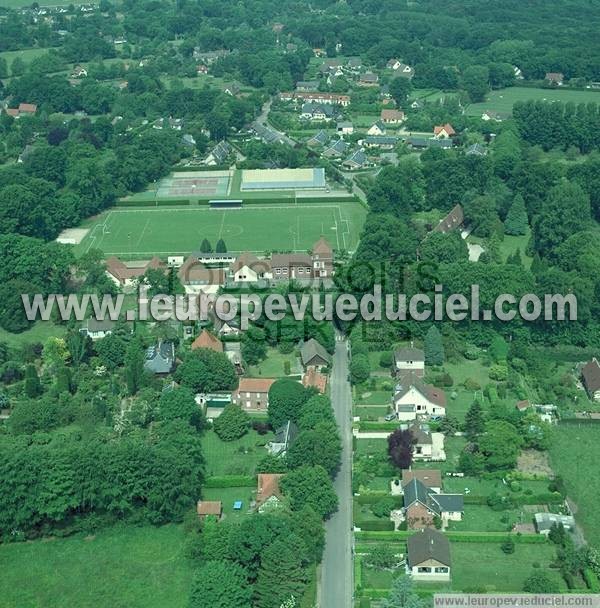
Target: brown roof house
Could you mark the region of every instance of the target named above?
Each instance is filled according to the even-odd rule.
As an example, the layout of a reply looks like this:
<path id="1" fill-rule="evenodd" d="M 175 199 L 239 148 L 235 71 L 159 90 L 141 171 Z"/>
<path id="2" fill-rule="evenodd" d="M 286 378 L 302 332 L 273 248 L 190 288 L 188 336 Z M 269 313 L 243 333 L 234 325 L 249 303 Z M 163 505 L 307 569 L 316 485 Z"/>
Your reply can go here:
<path id="1" fill-rule="evenodd" d="M 188 294 L 209 293 L 216 293 L 221 285 L 225 285 L 225 270 L 222 268 L 209 268 L 196 257 L 192 255 L 188 257 L 178 270 L 178 278 Z"/>
<path id="2" fill-rule="evenodd" d="M 415 347 L 411 346 L 406 348 L 401 348 L 394 351 L 394 363 L 393 372 L 394 376 L 401 376 L 411 372 L 421 379 L 424 375 L 425 365 L 424 351 Z"/>
<path id="3" fill-rule="evenodd" d="M 313 338 L 312 338 L 307 341 L 303 342 L 300 348 L 301 361 L 305 370 L 313 366 L 319 370 L 330 365 L 331 361 L 331 357 L 325 348 Z"/>
<path id="4" fill-rule="evenodd" d="M 194 350 L 202 348 L 212 350 L 216 352 L 223 352 L 224 350 L 223 343 L 215 336 L 209 332 L 205 328 L 191 344 L 191 349 Z"/>
<path id="5" fill-rule="evenodd" d="M 407 545 L 407 573 L 411 575 L 415 581 L 421 581 L 446 582 L 451 580 L 451 567 L 450 544 L 448 540 L 442 533 L 428 528 L 408 538 Z"/>
<path id="6" fill-rule="evenodd" d="M 564 85 L 564 74 L 559 72 L 549 72 L 545 74 L 545 79 L 548 83 L 560 86 Z"/>
<path id="7" fill-rule="evenodd" d="M 518 411 L 522 412 L 527 410 L 530 406 L 530 402 L 527 400 L 521 400 L 516 403 L 515 407 Z"/>
<path id="8" fill-rule="evenodd" d="M 307 388 L 310 387 L 316 388 L 321 394 L 325 393 L 327 385 L 327 376 L 318 371 L 315 367 L 309 367 L 306 371 L 303 376 L 302 381 L 303 386 Z"/>
<path id="9" fill-rule="evenodd" d="M 266 411 L 268 407 L 268 398 L 269 390 L 276 379 L 260 378 L 240 378 L 238 389 L 232 392 L 231 398 L 233 403 L 240 406 L 242 409 L 252 411 Z"/>
<path id="10" fill-rule="evenodd" d="M 258 483 L 256 499 L 256 506 L 259 513 L 262 513 L 279 509 L 282 505 L 283 496 L 280 489 L 279 484 L 282 474 L 258 474 Z"/>
<path id="11" fill-rule="evenodd" d="M 441 417 L 446 415 L 446 396 L 443 390 L 437 388 L 431 385 L 426 384 L 413 372 L 401 376 L 396 387 L 396 391 L 393 397 L 393 406 L 396 412 L 398 419 L 402 421 L 412 421 L 418 418 L 433 417 Z"/>
<path id="12" fill-rule="evenodd" d="M 456 133 L 452 126 L 448 122 L 446 124 L 434 127 L 434 138 L 439 139 L 447 139 L 453 137 Z"/>
<path id="13" fill-rule="evenodd" d="M 593 357 L 592 361 L 588 362 L 582 369 L 582 376 L 584 385 L 591 400 L 600 401 L 600 365 L 597 359 Z"/>
<path id="14" fill-rule="evenodd" d="M 222 501 L 203 501 L 201 500 L 197 502 L 197 514 L 200 519 L 204 519 L 209 516 L 213 516 L 219 519 L 222 517 Z"/>
<path id="15" fill-rule="evenodd" d="M 457 204 L 439 223 L 433 230 L 433 232 L 438 232 L 447 233 L 461 227 L 464 222 L 464 212 L 461 205 Z"/>
<path id="16" fill-rule="evenodd" d="M 406 470 L 406 469 L 402 471 L 402 488 L 414 479 L 415 479 L 422 483 L 426 487 L 440 494 L 442 487 L 442 480 L 441 471 L 438 469 L 414 469 Z"/>
<path id="17" fill-rule="evenodd" d="M 166 269 L 166 265 L 156 256 L 148 261 L 137 261 L 125 262 L 114 256 L 112 256 L 106 259 L 106 274 L 117 286 L 125 288 L 135 286 L 138 279 L 144 275 L 150 269 Z"/>
<path id="18" fill-rule="evenodd" d="M 434 526 L 436 517 L 440 520 L 444 529 L 450 521 L 461 521 L 464 510 L 464 502 L 462 494 L 446 494 L 425 484 L 414 476 L 410 481 L 403 485 L 404 503 L 404 514 L 408 529 L 420 529 Z"/>
<path id="19" fill-rule="evenodd" d="M 313 276 L 316 278 L 323 278 L 330 277 L 334 274 L 333 265 L 334 256 L 332 247 L 324 237 L 322 237 L 313 245 L 312 252 L 312 256 Z"/>
<path id="20" fill-rule="evenodd" d="M 305 253 L 288 253 L 286 254 L 273 254 L 271 260 L 271 268 L 272 276 L 274 281 L 312 279 L 312 261 L 311 256 Z"/>
<path id="21" fill-rule="evenodd" d="M 394 109 L 381 109 L 380 120 L 385 124 L 398 124 L 402 123 L 405 119 L 405 115 L 403 111 Z"/>

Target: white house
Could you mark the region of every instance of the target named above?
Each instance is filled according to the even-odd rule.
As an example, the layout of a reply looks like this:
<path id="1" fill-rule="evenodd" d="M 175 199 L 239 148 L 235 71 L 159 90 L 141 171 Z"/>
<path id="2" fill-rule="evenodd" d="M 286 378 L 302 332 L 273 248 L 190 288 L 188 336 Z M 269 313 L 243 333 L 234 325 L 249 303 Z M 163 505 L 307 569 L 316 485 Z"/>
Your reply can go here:
<path id="1" fill-rule="evenodd" d="M 378 121 L 375 123 L 368 129 L 367 134 L 370 135 L 385 135 L 386 131 L 385 125 L 380 121 Z"/>
<path id="2" fill-rule="evenodd" d="M 435 416 L 446 416 L 446 397 L 444 391 L 435 387 L 425 384 L 414 372 L 403 376 L 396 387 L 396 391 L 393 397 L 393 406 L 399 420 L 404 421 L 411 421 L 420 418 Z"/>
<path id="3" fill-rule="evenodd" d="M 393 371 L 395 376 L 401 376 L 408 373 L 415 373 L 415 375 L 421 379 L 424 375 L 425 365 L 424 354 L 423 350 L 415 348 L 411 345 L 410 347 L 397 349 L 394 353 L 394 367 Z"/>
<path id="4" fill-rule="evenodd" d="M 451 577 L 451 567 L 450 544 L 447 538 L 440 532 L 428 528 L 408 538 L 407 545 L 407 559 L 406 566 L 407 574 L 411 574 L 415 581 L 449 582 Z"/>
<path id="5" fill-rule="evenodd" d="M 84 334 L 91 338 L 94 341 L 101 339 L 111 334 L 115 326 L 115 322 L 108 319 L 100 320 L 93 317 L 87 319 L 84 325 L 80 329 L 80 333 Z"/>
<path id="6" fill-rule="evenodd" d="M 271 268 L 269 260 L 260 260 L 252 254 L 248 253 L 243 253 L 230 265 L 230 277 L 234 283 L 254 283 L 265 278 L 271 278 Z"/>

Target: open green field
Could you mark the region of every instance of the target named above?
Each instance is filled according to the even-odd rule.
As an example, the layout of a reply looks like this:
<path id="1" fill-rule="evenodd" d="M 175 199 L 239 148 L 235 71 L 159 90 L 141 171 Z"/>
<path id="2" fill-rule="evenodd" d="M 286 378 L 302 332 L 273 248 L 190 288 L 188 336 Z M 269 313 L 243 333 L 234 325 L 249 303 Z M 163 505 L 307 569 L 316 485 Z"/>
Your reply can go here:
<path id="1" fill-rule="evenodd" d="M 46 48 L 31 48 L 29 49 L 25 49 L 14 51 L 5 51 L 0 53 L 0 57 L 5 59 L 8 64 L 9 70 L 10 71 L 12 61 L 18 56 L 25 64 L 29 64 L 34 59 L 47 53 L 50 49 Z M 32 4 L 19 0 L 0 0 L 0 7 L 7 6 L 13 8 L 19 7 Z M 66 1 L 65 4 L 69 4 Z"/>
<path id="2" fill-rule="evenodd" d="M 452 570 L 452 589 L 458 591 L 484 587 L 487 592 L 522 591 L 524 581 L 528 578 L 534 569 L 533 563 L 538 563 L 563 590 L 566 586 L 557 570 L 548 570 L 549 565 L 555 558 L 555 547 L 550 544 L 515 544 L 515 553 L 507 555 L 501 549 L 500 543 L 462 543 L 452 542 L 451 546 Z"/>
<path id="3" fill-rule="evenodd" d="M 269 250 L 294 251 L 307 251 L 323 234 L 337 251 L 343 249 L 352 251 L 356 248 L 366 212 L 358 202 L 349 202 L 280 206 L 250 206 L 237 209 L 211 209 L 206 207 L 182 208 L 159 208 L 115 209 L 103 214 L 87 225 L 89 231 L 77 248 L 75 253 L 82 254 L 92 248 L 98 248 L 106 254 L 135 257 L 154 255 L 187 254 L 198 249 L 204 237 L 214 245 L 218 239 L 223 238 L 231 252 L 251 251 L 262 252 Z"/>
<path id="4" fill-rule="evenodd" d="M 572 90 L 560 88 L 552 89 L 540 88 L 510 87 L 505 89 L 491 91 L 488 96 L 485 102 L 478 103 L 469 105 L 466 109 L 466 114 L 473 116 L 480 116 L 484 111 L 489 110 L 498 112 L 504 115 L 510 115 L 514 104 L 518 101 L 536 100 L 539 101 L 559 101 L 565 103 L 571 102 L 576 103 L 600 102 L 600 92 L 596 91 L 586 91 Z"/>
<path id="5" fill-rule="evenodd" d="M 564 479 L 567 489 L 569 498 L 577 505 L 576 520 L 582 526 L 586 540 L 593 546 L 600 546 L 600 522 L 597 511 L 597 502 L 600 495 L 600 478 L 597 474 L 598 466 L 600 459 L 600 443 L 598 439 L 600 427 L 592 423 L 584 424 L 573 422 L 564 422 L 558 426 L 553 434 L 550 450 L 551 463 L 555 473 Z"/>
<path id="6" fill-rule="evenodd" d="M 298 358 L 295 353 L 283 354 L 276 349 L 272 348 L 268 348 L 267 357 L 256 365 L 250 366 L 247 375 L 248 377 L 271 378 L 276 378 L 285 377 L 285 361 L 289 362 L 290 366 L 290 375 L 302 374 L 302 369 L 298 362 Z"/>
<path id="7" fill-rule="evenodd" d="M 224 442 L 211 430 L 207 430 L 202 437 L 202 446 L 206 464 L 206 473 L 208 477 L 230 475 L 255 475 L 256 466 L 259 461 L 267 455 L 266 444 L 272 438 L 272 434 L 260 435 L 255 431 L 251 430 L 239 440 Z"/>
<path id="8" fill-rule="evenodd" d="M 183 608 L 188 605 L 188 597 L 191 581 L 191 568 L 183 553 L 184 533 L 180 526 L 171 525 L 158 528 L 125 526 L 102 531 L 91 537 L 77 537 L 0 545 L 0 562 L 3 566 L 0 581 L 0 603 L 3 608 L 62 608 L 68 606 L 80 608 Z"/>

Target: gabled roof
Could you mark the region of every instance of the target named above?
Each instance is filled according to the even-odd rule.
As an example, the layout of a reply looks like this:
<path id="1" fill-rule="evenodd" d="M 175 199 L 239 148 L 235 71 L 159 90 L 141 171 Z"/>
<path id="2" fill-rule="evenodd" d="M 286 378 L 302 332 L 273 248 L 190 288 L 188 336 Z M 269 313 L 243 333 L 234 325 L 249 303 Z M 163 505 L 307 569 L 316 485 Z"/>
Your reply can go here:
<path id="1" fill-rule="evenodd" d="M 417 566 L 426 561 L 432 559 L 437 561 L 448 567 L 451 567 L 450 548 L 450 544 L 447 538 L 438 531 L 428 528 L 408 538 L 407 544 L 408 554 L 408 562 L 411 567 Z"/>
<path id="2" fill-rule="evenodd" d="M 582 374 L 585 385 L 588 391 L 593 392 L 600 390 L 600 365 L 595 357 L 582 368 Z"/>
<path id="3" fill-rule="evenodd" d="M 324 254 L 331 255 L 333 251 L 331 246 L 327 240 L 322 236 L 315 242 L 312 248 L 312 254 L 318 254 L 322 255 Z"/>
<path id="4" fill-rule="evenodd" d="M 413 388 L 432 403 L 441 407 L 446 407 L 446 397 L 444 391 L 433 386 L 424 383 L 422 379 L 412 372 L 410 372 L 400 377 L 397 389 L 394 395 L 394 400 L 400 399 L 405 395 Z"/>
<path id="5" fill-rule="evenodd" d="M 201 516 L 206 516 L 211 515 L 220 516 L 222 512 L 222 501 L 198 501 L 197 506 L 197 514 Z"/>
<path id="6" fill-rule="evenodd" d="M 218 352 L 223 352 L 223 343 L 215 336 L 209 332 L 205 328 L 199 335 L 192 343 L 191 348 L 193 350 L 201 348 L 209 349 Z"/>
<path id="7" fill-rule="evenodd" d="M 431 434 L 428 427 L 424 425 L 414 424 L 408 429 L 415 440 L 417 445 L 432 445 L 432 439 Z"/>
<path id="8" fill-rule="evenodd" d="M 344 154 L 344 153 L 348 147 L 348 143 L 341 139 L 339 139 L 332 143 L 331 143 L 323 153 L 327 155 L 336 155 L 340 156 Z"/>
<path id="9" fill-rule="evenodd" d="M 295 440 L 299 433 L 299 428 L 293 421 L 289 420 L 275 431 L 275 436 L 272 443 L 284 444 L 286 448 L 290 446 Z"/>
<path id="10" fill-rule="evenodd" d="M 307 253 L 286 253 L 284 254 L 272 254 L 271 261 L 271 268 L 279 268 L 293 266 L 305 266 L 310 267 L 312 264 L 312 259 Z"/>
<path id="11" fill-rule="evenodd" d="M 20 103 L 18 109 L 20 114 L 21 113 L 28 113 L 35 114 L 37 110 L 37 106 L 36 104 L 26 103 Z"/>
<path id="12" fill-rule="evenodd" d="M 322 146 L 326 145 L 329 140 L 329 136 L 324 130 L 320 130 L 320 131 L 311 137 L 307 142 L 308 145 L 318 145 Z"/>
<path id="13" fill-rule="evenodd" d="M 169 341 L 163 341 L 156 345 L 150 346 L 146 352 L 146 358 L 143 366 L 148 370 L 156 374 L 163 374 L 171 372 L 173 368 L 175 359 L 174 344 Z"/>
<path id="14" fill-rule="evenodd" d="M 364 165 L 367 161 L 366 154 L 362 148 L 357 150 L 349 157 L 345 160 L 343 164 L 350 164 L 360 166 Z"/>
<path id="15" fill-rule="evenodd" d="M 439 232 L 446 233 L 451 231 L 456 228 L 460 227 L 464 221 L 464 212 L 462 206 L 458 203 L 440 222 L 433 230 L 435 232 Z"/>
<path id="16" fill-rule="evenodd" d="M 304 374 L 302 379 L 302 383 L 304 387 L 312 387 L 317 389 L 320 393 L 324 394 L 326 389 L 327 383 L 327 376 L 318 371 L 315 367 L 309 367 Z"/>
<path id="17" fill-rule="evenodd" d="M 267 378 L 240 378 L 238 387 L 235 392 L 240 393 L 248 392 L 253 393 L 268 393 L 271 387 L 276 380 Z"/>
<path id="18" fill-rule="evenodd" d="M 104 319 L 98 319 L 94 317 L 91 317 L 87 319 L 85 326 L 88 332 L 105 332 L 110 331 L 114 328 L 116 323 L 108 318 Z"/>
<path id="19" fill-rule="evenodd" d="M 328 363 L 331 361 L 331 357 L 325 348 L 317 341 L 313 337 L 307 341 L 304 342 L 300 348 L 301 357 L 303 364 L 307 365 L 317 355 Z"/>
<path id="20" fill-rule="evenodd" d="M 430 488 L 434 487 L 441 488 L 442 482 L 441 471 L 436 469 L 419 469 L 415 470 L 402 470 L 402 486 L 406 485 L 414 479 L 415 479 L 422 483 L 425 487 Z"/>
<path id="21" fill-rule="evenodd" d="M 411 346 L 397 349 L 394 353 L 394 357 L 396 362 L 409 361 L 424 361 L 424 351 L 421 349 L 415 348 Z"/>
<path id="22" fill-rule="evenodd" d="M 447 124 L 436 126 L 434 128 L 434 135 L 438 135 L 443 131 L 445 131 L 449 137 L 455 134 L 455 131 L 452 126 L 448 123 L 445 123 Z"/>
<path id="23" fill-rule="evenodd" d="M 254 254 L 247 252 L 243 253 L 231 264 L 230 269 L 234 273 L 246 266 L 258 272 L 263 272 L 270 266 L 267 260 L 259 260 Z"/>
<path id="24" fill-rule="evenodd" d="M 398 137 L 393 136 L 377 135 L 374 135 L 365 137 L 365 144 L 376 145 L 374 146 L 383 145 L 395 145 L 398 141 Z"/>
<path id="25" fill-rule="evenodd" d="M 201 283 L 209 285 L 222 285 L 225 281 L 225 271 L 221 268 L 208 268 L 199 260 L 197 256 L 193 255 L 187 258 L 182 266 L 178 270 L 178 278 L 183 285 L 195 283 Z"/>
<path id="26" fill-rule="evenodd" d="M 257 506 L 260 506 L 273 496 L 279 499 L 283 497 L 279 485 L 279 481 L 283 475 L 281 474 L 258 474 L 258 483 L 256 500 Z"/>
<path id="27" fill-rule="evenodd" d="M 380 116 L 381 120 L 403 120 L 405 116 L 403 111 L 394 109 L 382 109 Z"/>

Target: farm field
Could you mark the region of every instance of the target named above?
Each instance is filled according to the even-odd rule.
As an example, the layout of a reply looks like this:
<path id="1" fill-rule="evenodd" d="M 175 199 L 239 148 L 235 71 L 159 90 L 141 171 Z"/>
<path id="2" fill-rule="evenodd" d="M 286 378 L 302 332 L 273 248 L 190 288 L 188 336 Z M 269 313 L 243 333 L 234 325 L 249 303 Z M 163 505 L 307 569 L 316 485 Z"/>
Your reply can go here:
<path id="1" fill-rule="evenodd" d="M 94 536 L 53 539 L 23 543 L 0 544 L 0 562 L 3 566 L 0 581 L 0 602 L 3 608 L 61 608 L 66 605 L 81 608 L 95 608 L 102 606 L 137 608 L 184 608 L 188 603 L 188 595 L 191 582 L 191 568 L 183 553 L 184 534 L 181 526 L 170 525 L 159 528 L 124 526 L 102 531 Z"/>
<path id="2" fill-rule="evenodd" d="M 134 257 L 154 255 L 187 254 L 198 249 L 202 240 L 206 238 L 214 244 L 220 238 L 224 239 L 230 251 L 237 252 L 247 251 L 262 252 L 269 250 L 294 251 L 307 251 L 322 234 L 327 238 L 335 249 L 352 250 L 356 248 L 366 212 L 358 202 L 349 202 L 282 206 L 254 206 L 235 209 L 211 209 L 206 207 L 186 208 L 153 208 L 112 210 L 96 218 L 92 224 L 88 224 L 89 231 L 76 248 L 76 254 L 83 254 L 91 248 L 98 248 L 106 254 Z"/>
<path id="3" fill-rule="evenodd" d="M 600 542 L 600 527 L 597 514 L 597 500 L 600 493 L 600 478 L 593 472 L 597 470 L 600 454 L 600 445 L 598 441 L 598 425 L 590 423 L 586 424 L 565 422 L 559 425 L 553 435 L 550 450 L 551 464 L 556 474 L 564 479 L 567 489 L 569 498 L 577 505 L 576 520 L 582 526 L 586 540 L 593 546 L 598 546 Z"/>
<path id="4" fill-rule="evenodd" d="M 33 60 L 42 55 L 46 54 L 51 49 L 47 48 L 31 48 L 29 49 L 25 49 L 13 51 L 5 51 L 0 53 L 0 58 L 5 59 L 8 64 L 9 72 L 10 70 L 12 61 L 18 56 L 25 64 L 29 64 Z M 28 3 L 17 0 L 0 0 L 0 6 L 7 6 L 13 8 L 24 6 Z"/>
<path id="5" fill-rule="evenodd" d="M 518 101 L 535 100 L 554 101 L 579 103 L 600 102 L 600 92 L 596 91 L 583 91 L 563 89 L 530 88 L 524 87 L 510 87 L 505 89 L 497 90 L 490 92 L 485 102 L 478 103 L 469 105 L 466 109 L 466 114 L 473 116 L 480 116 L 484 111 L 489 110 L 498 112 L 502 115 L 510 115 L 514 104 Z"/>

